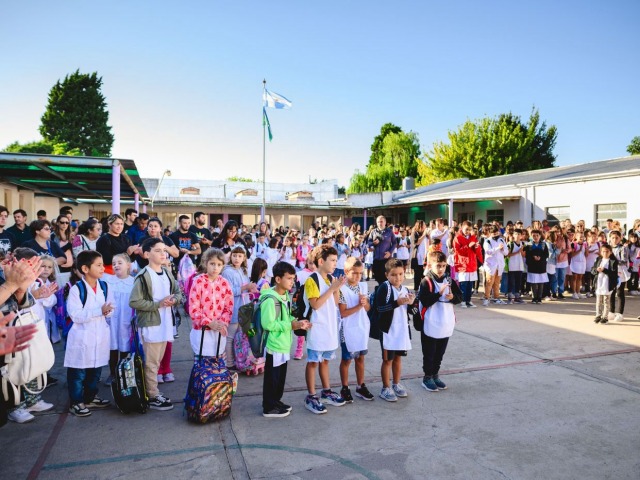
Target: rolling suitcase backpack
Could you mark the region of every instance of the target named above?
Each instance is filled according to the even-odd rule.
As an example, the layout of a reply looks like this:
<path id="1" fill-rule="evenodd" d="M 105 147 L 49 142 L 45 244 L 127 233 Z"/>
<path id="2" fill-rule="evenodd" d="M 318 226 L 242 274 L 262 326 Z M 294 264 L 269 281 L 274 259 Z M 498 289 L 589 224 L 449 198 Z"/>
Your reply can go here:
<path id="1" fill-rule="evenodd" d="M 132 322 L 133 337 L 132 340 L 132 351 L 127 357 L 119 361 L 116 370 L 116 374 L 111 384 L 111 389 L 114 401 L 119 410 L 123 413 L 127 414 L 132 412 L 145 413 L 148 408 L 148 398 L 145 385 L 143 357 L 139 339 L 135 326 L 135 318 Z"/>

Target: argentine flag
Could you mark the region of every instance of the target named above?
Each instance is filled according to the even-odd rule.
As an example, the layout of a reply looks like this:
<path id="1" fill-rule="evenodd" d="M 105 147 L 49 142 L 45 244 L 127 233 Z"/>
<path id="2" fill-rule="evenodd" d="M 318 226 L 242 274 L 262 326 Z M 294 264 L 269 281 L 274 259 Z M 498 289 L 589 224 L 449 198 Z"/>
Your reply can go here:
<path id="1" fill-rule="evenodd" d="M 263 96 L 263 100 L 266 106 L 270 108 L 281 109 L 287 109 L 291 108 L 292 104 L 288 99 L 281 95 L 274 92 L 271 92 L 265 89 Z"/>

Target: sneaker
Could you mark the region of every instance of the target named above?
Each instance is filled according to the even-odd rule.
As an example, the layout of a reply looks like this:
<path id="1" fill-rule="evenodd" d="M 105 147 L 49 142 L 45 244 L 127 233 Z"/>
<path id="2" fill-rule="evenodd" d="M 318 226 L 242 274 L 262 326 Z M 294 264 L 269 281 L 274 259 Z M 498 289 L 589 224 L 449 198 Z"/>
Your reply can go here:
<path id="1" fill-rule="evenodd" d="M 355 394 L 360 398 L 367 401 L 373 401 L 374 399 L 374 395 L 370 393 L 370 392 L 364 383 L 362 385 L 356 388 Z"/>
<path id="2" fill-rule="evenodd" d="M 600 323 L 602 319 L 601 316 L 597 315 L 594 319 L 594 323 L 598 324 L 599 323 Z"/>
<path id="3" fill-rule="evenodd" d="M 302 352 L 301 354 L 297 354 L 293 356 L 294 360 L 302 360 L 303 356 Z"/>
<path id="4" fill-rule="evenodd" d="M 46 402 L 43 400 L 39 400 L 38 402 L 30 407 L 25 408 L 29 412 L 43 412 L 48 411 L 54 408 L 54 404 Z"/>
<path id="5" fill-rule="evenodd" d="M 157 383 L 159 384 L 163 384 L 164 382 L 164 376 L 162 374 L 158 374 L 157 377 Z"/>
<path id="6" fill-rule="evenodd" d="M 70 406 L 69 411 L 72 414 L 79 417 L 85 417 L 91 415 L 92 412 L 86 407 L 84 403 L 79 403 Z"/>
<path id="7" fill-rule="evenodd" d="M 343 386 L 340 392 L 340 395 L 345 402 L 346 403 L 353 403 L 353 398 L 350 390 L 348 386 Z"/>
<path id="8" fill-rule="evenodd" d="M 447 388 L 446 384 L 437 376 L 433 376 L 433 381 L 439 390 L 446 390 Z"/>
<path id="9" fill-rule="evenodd" d="M 395 393 L 390 387 L 385 387 L 387 388 L 382 388 L 381 393 L 378 395 L 384 400 L 390 402 L 396 402 L 398 398 Z"/>
<path id="10" fill-rule="evenodd" d="M 521 298 L 519 297 L 514 300 L 515 305 L 516 304 L 523 304 L 526 302 Z"/>
<path id="11" fill-rule="evenodd" d="M 169 373 L 164 375 L 164 382 L 167 383 L 173 382 L 175 381 L 175 377 L 173 373 Z"/>
<path id="12" fill-rule="evenodd" d="M 553 292 L 552 297 L 554 300 L 557 299 L 558 299 L 558 297 L 556 293 L 554 293 Z"/>
<path id="13" fill-rule="evenodd" d="M 96 396 L 95 396 L 93 400 L 92 401 L 87 403 L 86 406 L 89 408 L 104 408 L 110 405 L 110 401 L 106 399 L 102 399 Z"/>
<path id="14" fill-rule="evenodd" d="M 305 408 L 315 414 L 323 414 L 327 413 L 327 409 L 320 401 L 316 395 L 307 395 L 305 402 Z"/>
<path id="15" fill-rule="evenodd" d="M 564 297 L 563 293 L 558 293 L 557 295 L 557 299 L 559 300 L 563 300 L 567 297 Z"/>
<path id="16" fill-rule="evenodd" d="M 458 306 L 460 306 L 460 308 L 469 308 L 467 304 L 466 303 L 462 303 Z"/>
<path id="17" fill-rule="evenodd" d="M 602 324 L 604 324 L 608 323 L 608 314 L 606 314 L 602 316 L 600 322 Z"/>
<path id="18" fill-rule="evenodd" d="M 172 403 L 169 399 L 164 397 L 161 393 L 150 400 L 149 404 L 149 408 L 156 410 L 165 411 L 173 409 L 174 407 Z"/>
<path id="19" fill-rule="evenodd" d="M 612 321 L 617 323 L 618 322 L 622 322 L 624 319 L 623 315 L 619 313 L 618 313 L 616 314 L 615 314 L 613 319 L 612 320 Z"/>
<path id="20" fill-rule="evenodd" d="M 58 379 L 48 374 L 47 375 L 47 384 L 46 388 L 48 388 L 54 386 L 58 384 Z"/>
<path id="21" fill-rule="evenodd" d="M 482 305 L 486 307 L 487 306 L 489 306 L 489 300 L 487 299 L 483 299 L 482 304 Z"/>
<path id="22" fill-rule="evenodd" d="M 336 406 L 343 406 L 346 402 L 341 396 L 329 389 L 330 390 L 322 390 L 321 396 L 321 400 L 325 403 L 329 405 Z"/>
<path id="23" fill-rule="evenodd" d="M 506 303 L 509 305 L 513 305 L 514 304 L 514 300 L 513 299 L 509 299 Z"/>
<path id="24" fill-rule="evenodd" d="M 578 294 L 578 295 L 580 299 L 585 299 L 589 297 L 585 294 Z"/>
<path id="25" fill-rule="evenodd" d="M 275 406 L 275 407 L 268 411 L 263 411 L 263 417 L 270 418 L 281 418 L 289 416 L 291 412 L 290 411 L 285 409 L 278 406 Z"/>
<path id="26" fill-rule="evenodd" d="M 277 404 L 278 407 L 282 409 L 286 410 L 290 412 L 292 411 L 292 406 L 291 406 L 280 401 L 278 401 Z"/>
<path id="27" fill-rule="evenodd" d="M 474 303 L 469 302 L 465 305 L 469 308 L 477 308 L 476 305 L 472 304 Z"/>
<path id="28" fill-rule="evenodd" d="M 405 398 L 409 396 L 405 388 L 400 384 L 392 384 L 392 388 L 397 397 L 401 398 Z"/>
<path id="29" fill-rule="evenodd" d="M 587 292 L 589 293 L 586 293 L 586 298 L 590 298 L 594 296 L 591 292 Z"/>
<path id="30" fill-rule="evenodd" d="M 8 414 L 8 419 L 14 422 L 22 424 L 27 423 L 35 419 L 35 417 L 24 408 L 19 408 L 14 410 Z"/>
<path id="31" fill-rule="evenodd" d="M 507 303 L 505 302 L 504 301 L 500 299 L 496 299 L 494 302 L 494 304 L 500 305 L 504 305 Z"/>
<path id="32" fill-rule="evenodd" d="M 432 377 L 425 377 L 422 382 L 422 385 L 427 391 L 432 392 L 438 392 L 438 388 Z"/>
<path id="33" fill-rule="evenodd" d="M 573 293 L 572 295 L 572 299 L 580 299 L 580 295 L 577 293 Z"/>
<path id="34" fill-rule="evenodd" d="M 113 376 L 111 375 L 110 374 L 104 382 L 104 385 L 107 386 L 111 386 L 111 385 L 113 381 Z"/>

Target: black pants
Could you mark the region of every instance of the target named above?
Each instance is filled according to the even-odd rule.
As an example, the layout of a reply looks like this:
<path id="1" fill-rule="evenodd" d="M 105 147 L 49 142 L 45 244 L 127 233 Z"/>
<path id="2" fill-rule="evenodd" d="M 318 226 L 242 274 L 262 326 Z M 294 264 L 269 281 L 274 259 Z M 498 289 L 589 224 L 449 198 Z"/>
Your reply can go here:
<path id="1" fill-rule="evenodd" d="M 386 274 L 385 265 L 387 261 L 386 259 L 377 259 L 379 260 L 374 259 L 372 267 L 373 273 L 374 278 L 379 285 L 386 281 Z"/>
<path id="2" fill-rule="evenodd" d="M 411 259 L 411 267 L 413 271 L 414 277 L 413 282 L 414 280 L 414 290 L 418 290 L 422 279 L 424 276 L 424 266 L 418 264 L 417 258 Z"/>
<path id="3" fill-rule="evenodd" d="M 626 282 L 622 282 L 611 294 L 610 304 L 610 308 L 611 312 L 618 314 L 623 314 L 625 306 L 625 296 L 624 289 L 625 291 Z"/>
<path id="4" fill-rule="evenodd" d="M 449 337 L 438 339 L 430 337 L 421 332 L 421 342 L 423 357 L 423 371 L 425 376 L 430 377 L 438 375 L 443 357 L 447 347 Z"/>
<path id="5" fill-rule="evenodd" d="M 273 356 L 267 352 L 266 356 L 265 369 L 263 385 L 263 408 L 264 412 L 267 412 L 274 408 L 283 396 L 287 370 L 287 362 L 277 367 L 273 367 Z"/>

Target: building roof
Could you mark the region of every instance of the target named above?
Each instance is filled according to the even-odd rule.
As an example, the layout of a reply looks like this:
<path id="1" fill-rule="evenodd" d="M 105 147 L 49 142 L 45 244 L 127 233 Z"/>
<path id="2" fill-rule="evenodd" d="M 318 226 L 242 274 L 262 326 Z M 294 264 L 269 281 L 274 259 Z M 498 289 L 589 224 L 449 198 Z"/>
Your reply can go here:
<path id="1" fill-rule="evenodd" d="M 65 156 L 21 153 L 0 152 L 0 181 L 14 185 L 21 189 L 31 190 L 37 194 L 57 197 L 67 202 L 76 203 L 96 202 L 97 201 L 110 202 L 112 198 L 112 174 L 114 165 L 120 165 L 120 195 L 123 202 L 133 201 L 137 192 L 141 200 L 148 197 L 147 191 L 140 177 L 134 161 L 114 158 Z"/>

